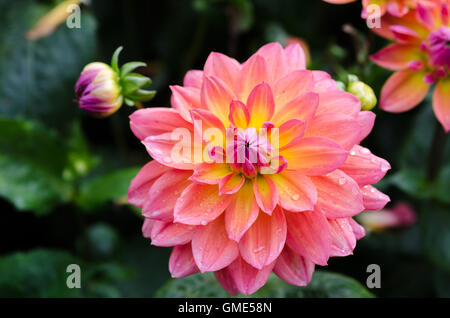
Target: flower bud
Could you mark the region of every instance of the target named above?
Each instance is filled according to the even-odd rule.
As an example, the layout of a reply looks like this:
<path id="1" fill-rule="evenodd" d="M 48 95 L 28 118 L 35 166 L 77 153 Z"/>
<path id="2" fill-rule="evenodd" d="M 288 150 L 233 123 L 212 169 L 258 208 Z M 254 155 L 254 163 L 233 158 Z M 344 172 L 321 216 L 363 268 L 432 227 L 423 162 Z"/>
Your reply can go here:
<path id="1" fill-rule="evenodd" d="M 356 96 L 360 101 L 362 110 L 370 110 L 374 108 L 377 103 L 377 99 L 375 94 L 372 88 L 368 85 L 361 81 L 357 80 L 356 81 L 350 82 L 348 86 L 347 91 Z"/>
<path id="2" fill-rule="evenodd" d="M 118 82 L 118 76 L 109 65 L 98 62 L 94 62 L 85 66 L 75 86 L 75 91 L 80 108 L 96 117 L 105 117 L 117 111 L 122 106 L 123 98 L 121 95 L 121 88 Z"/>

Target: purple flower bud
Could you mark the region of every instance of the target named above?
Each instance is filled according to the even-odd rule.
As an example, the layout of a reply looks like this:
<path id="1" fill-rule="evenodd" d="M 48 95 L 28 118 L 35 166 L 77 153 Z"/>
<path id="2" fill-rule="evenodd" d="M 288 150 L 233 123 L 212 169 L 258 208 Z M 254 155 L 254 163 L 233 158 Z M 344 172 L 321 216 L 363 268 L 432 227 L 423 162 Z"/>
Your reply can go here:
<path id="1" fill-rule="evenodd" d="M 121 95 L 121 89 L 118 83 L 118 75 L 109 65 L 98 62 L 94 62 L 85 66 L 75 86 L 76 100 L 79 104 L 80 108 L 92 115 L 96 117 L 105 117 L 114 113 L 122 106 L 123 98 Z"/>

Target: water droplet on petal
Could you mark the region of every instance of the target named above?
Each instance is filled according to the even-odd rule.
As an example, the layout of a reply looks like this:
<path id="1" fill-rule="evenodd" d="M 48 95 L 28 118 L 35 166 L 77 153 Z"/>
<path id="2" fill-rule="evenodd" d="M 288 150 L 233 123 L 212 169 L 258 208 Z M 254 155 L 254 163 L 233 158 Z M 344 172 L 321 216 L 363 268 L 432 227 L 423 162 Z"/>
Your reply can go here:
<path id="1" fill-rule="evenodd" d="M 292 197 L 293 200 L 295 201 L 299 200 L 300 197 L 299 194 L 294 194 Z"/>
<path id="2" fill-rule="evenodd" d="M 343 185 L 348 181 L 344 178 L 339 178 L 338 182 L 339 182 L 340 185 Z"/>

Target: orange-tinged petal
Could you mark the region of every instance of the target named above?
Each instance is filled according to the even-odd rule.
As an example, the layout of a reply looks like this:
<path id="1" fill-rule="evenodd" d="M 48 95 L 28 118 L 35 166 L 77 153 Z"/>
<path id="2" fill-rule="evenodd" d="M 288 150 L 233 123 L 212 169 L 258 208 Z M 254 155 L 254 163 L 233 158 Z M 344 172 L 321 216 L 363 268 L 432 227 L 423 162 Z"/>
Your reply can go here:
<path id="1" fill-rule="evenodd" d="M 222 195 L 227 195 L 236 193 L 243 185 L 245 181 L 245 177 L 242 174 L 233 172 L 227 176 L 222 179 L 219 184 L 219 194 Z"/>
<path id="2" fill-rule="evenodd" d="M 248 98 L 247 102 L 247 106 L 250 116 L 250 127 L 261 128 L 265 122 L 270 121 L 273 115 L 275 107 L 274 102 L 273 95 L 270 86 L 266 83 L 261 83 L 254 88 L 251 92 Z"/>
<path id="3" fill-rule="evenodd" d="M 275 266 L 273 270 L 276 275 L 288 283 L 298 286 L 306 286 L 310 281 L 314 272 L 315 264 L 308 259 L 293 251 L 290 247 L 286 245 L 276 262 Z"/>
<path id="4" fill-rule="evenodd" d="M 187 170 L 179 170 L 173 169 L 168 171 L 158 178 L 149 190 L 147 199 L 144 204 L 142 214 L 146 217 L 163 221 L 173 221 L 173 209 L 178 198 L 178 197 L 191 182 L 189 179 L 191 172 Z"/>
<path id="5" fill-rule="evenodd" d="M 329 218 L 339 218 L 353 216 L 363 211 L 364 207 L 361 193 L 358 184 L 350 177 L 340 170 L 336 170 L 326 175 L 313 177 L 311 179 L 317 190 L 318 198 L 316 204 L 325 215 Z"/>
<path id="6" fill-rule="evenodd" d="M 376 53 L 371 56 L 371 59 L 378 65 L 384 68 L 392 70 L 402 70 L 408 68 L 409 63 L 414 60 L 421 60 L 423 54 L 417 45 L 405 44 L 392 44 Z"/>
<path id="7" fill-rule="evenodd" d="M 233 88 L 238 77 L 240 72 L 241 66 L 236 60 L 225 55 L 217 52 L 212 52 L 207 59 L 204 68 L 204 74 L 207 76 L 213 76 L 222 80 L 229 88 Z"/>
<path id="8" fill-rule="evenodd" d="M 203 109 L 192 109 L 190 113 L 193 123 L 194 129 L 199 139 L 201 138 L 206 143 L 208 143 L 208 147 L 216 146 L 223 147 L 226 143 L 225 128 L 221 120 L 212 113 L 211 111 Z M 212 132 L 212 135 L 207 134 Z"/>
<path id="9" fill-rule="evenodd" d="M 279 147 L 282 147 L 290 143 L 293 139 L 297 138 L 301 138 L 304 135 L 306 126 L 305 122 L 301 120 L 295 119 L 290 119 L 282 124 L 279 128 Z"/>
<path id="10" fill-rule="evenodd" d="M 364 206 L 364 210 L 367 211 L 376 211 L 382 209 L 390 200 L 389 196 L 381 192 L 374 187 L 370 185 L 366 185 L 362 187 L 361 186 L 361 191 L 363 199 Z"/>
<path id="11" fill-rule="evenodd" d="M 349 149 L 360 140 L 361 127 L 357 120 L 352 117 L 351 116 L 339 113 L 326 113 L 313 117 L 315 118 L 309 123 L 304 137 L 312 136 L 325 137 L 335 141 L 345 149 Z"/>
<path id="12" fill-rule="evenodd" d="M 229 271 L 227 268 L 225 268 L 218 271 L 215 271 L 214 274 L 216 279 L 219 283 L 230 295 L 235 296 L 239 294 L 239 291 L 235 284 L 234 280 Z"/>
<path id="13" fill-rule="evenodd" d="M 308 90 L 311 86 L 313 82 L 313 73 L 308 70 L 299 70 L 290 73 L 282 78 L 276 82 L 274 90 L 275 105 L 277 113 L 284 105 Z"/>
<path id="14" fill-rule="evenodd" d="M 269 43 L 261 47 L 255 54 L 263 57 L 265 60 L 269 77 L 271 79 L 271 83 L 276 81 L 288 73 L 288 65 L 287 60 L 282 47 L 277 41 L 273 43 Z"/>
<path id="15" fill-rule="evenodd" d="M 195 233 L 197 229 L 196 226 L 188 225 L 177 223 L 167 222 L 155 221 L 152 227 L 151 234 L 151 240 L 152 245 L 165 247 L 178 245 L 182 245 L 190 242 Z"/>
<path id="16" fill-rule="evenodd" d="M 176 203 L 174 209 L 174 218 L 175 222 L 194 225 L 205 225 L 217 218 L 224 211 L 231 201 L 231 196 L 219 196 L 218 191 L 218 185 L 206 185 L 193 183 L 185 189 Z"/>
<path id="17" fill-rule="evenodd" d="M 331 250 L 330 256 L 347 256 L 353 254 L 353 251 L 356 245 L 356 238 L 351 225 L 348 218 L 339 218 L 337 219 L 329 219 L 330 231 L 332 239 Z"/>
<path id="18" fill-rule="evenodd" d="M 242 102 L 237 100 L 233 100 L 230 104 L 230 110 L 229 119 L 232 124 L 236 127 L 245 129 L 246 128 L 247 128 L 250 121 L 250 115 L 248 110 L 246 106 Z"/>
<path id="19" fill-rule="evenodd" d="M 380 100 L 380 108 L 386 111 L 396 113 L 407 111 L 418 105 L 425 97 L 429 89 L 429 85 L 423 81 L 423 77 L 427 74 L 423 72 L 416 72 L 408 70 L 403 70 L 395 73 L 389 78 L 382 88 Z"/>
<path id="20" fill-rule="evenodd" d="M 192 239 L 192 249 L 195 262 L 202 273 L 220 270 L 226 267 L 236 259 L 239 255 L 239 251 L 238 244 L 234 241 L 229 239 L 225 227 L 224 217 L 222 215 L 207 225 L 197 230 Z"/>
<path id="21" fill-rule="evenodd" d="M 200 272 L 194 260 L 192 252 L 192 248 L 190 243 L 189 244 L 175 246 L 170 256 L 169 263 L 169 271 L 173 278 L 180 278 L 188 276 Z"/>
<path id="22" fill-rule="evenodd" d="M 274 182 L 278 191 L 279 203 L 283 209 L 294 212 L 298 212 L 312 210 L 317 200 L 317 192 L 315 186 L 309 178 L 294 170 L 286 170 L 279 174 L 271 175 L 271 178 Z"/>
<path id="23" fill-rule="evenodd" d="M 275 184 L 272 179 L 268 176 L 259 175 L 254 178 L 253 184 L 253 188 L 257 203 L 264 212 L 268 214 L 271 214 L 275 207 L 278 201 L 278 195 L 277 190 Z"/>
<path id="24" fill-rule="evenodd" d="M 205 76 L 204 81 L 201 92 L 201 100 L 203 107 L 208 109 L 221 120 L 225 127 L 228 127 L 229 123 L 228 117 L 229 111 L 229 106 L 231 101 L 235 98 L 234 94 L 230 88 L 220 79 L 216 77 L 212 76 Z"/>
<path id="25" fill-rule="evenodd" d="M 319 211 L 307 211 L 299 213 L 286 212 L 285 215 L 287 223 L 287 237 L 286 242 L 292 250 L 318 265 L 327 265 L 327 260 L 328 260 L 331 248 L 331 236 L 327 218 Z"/>
<path id="26" fill-rule="evenodd" d="M 272 122 L 277 126 L 279 126 L 291 119 L 295 119 L 302 120 L 306 122 L 312 119 L 314 115 L 319 104 L 319 95 L 313 92 L 309 92 L 300 95 L 292 99 L 288 102 L 282 106 L 278 105 L 277 110 L 273 118 L 272 117 Z"/>
<path id="27" fill-rule="evenodd" d="M 288 162 L 288 169 L 298 170 L 305 175 L 320 175 L 328 173 L 335 170 L 343 164 L 347 157 L 347 152 L 338 144 L 336 142 L 326 138 L 320 137 L 305 137 L 293 141 L 285 147 L 281 148 L 280 153 Z"/>
<path id="28" fill-rule="evenodd" d="M 420 42 L 421 38 L 419 34 L 413 30 L 407 27 L 398 25 L 394 25 L 390 27 L 390 29 L 394 36 L 397 41 L 401 43 L 416 43 Z"/>
<path id="29" fill-rule="evenodd" d="M 233 197 L 225 212 L 225 220 L 226 228 L 229 238 L 238 242 L 244 234 L 256 219 L 259 213 L 259 208 L 254 195 L 252 182 L 247 180 L 241 188 Z"/>
<path id="30" fill-rule="evenodd" d="M 248 61 L 244 63 L 239 75 L 239 77 L 236 83 L 235 91 L 240 101 L 247 102 L 248 97 L 255 86 L 263 82 L 270 83 L 270 79 L 267 67 L 266 62 L 263 57 L 257 55 L 253 55 Z"/>
<path id="31" fill-rule="evenodd" d="M 327 113 L 340 113 L 348 115 L 355 118 L 361 109 L 361 104 L 357 97 L 350 93 L 336 90 L 337 91 L 330 91 L 324 92 L 320 94 L 319 103 L 317 108 L 316 115 Z"/>
<path id="32" fill-rule="evenodd" d="M 445 131 L 448 132 L 450 131 L 450 79 L 446 79 L 444 80 L 440 80 L 437 84 L 434 91 L 433 96 L 433 109 L 435 114 L 437 118 L 444 128 Z"/>
<path id="33" fill-rule="evenodd" d="M 373 112 L 369 111 L 363 111 L 359 112 L 356 118 L 360 125 L 361 131 L 360 130 L 360 135 L 357 142 L 356 143 L 358 144 L 368 136 L 372 129 L 374 125 L 376 115 Z"/>
<path id="34" fill-rule="evenodd" d="M 181 116 L 187 121 L 191 122 L 190 110 L 197 108 L 203 108 L 200 98 L 200 89 L 193 87 L 185 87 L 175 85 L 170 86 L 171 92 L 172 90 L 171 103 L 174 109 L 178 110 Z"/>
<path id="35" fill-rule="evenodd" d="M 201 163 L 203 164 L 196 165 L 194 169 L 194 173 L 190 179 L 195 182 L 199 183 L 212 184 L 219 184 L 220 180 L 228 175 L 232 172 L 228 164 L 222 163 Z"/>
<path id="36" fill-rule="evenodd" d="M 275 261 L 283 249 L 286 238 L 286 221 L 283 212 L 278 208 L 274 210 L 272 215 L 270 216 L 265 213 L 260 213 L 257 219 L 244 235 L 239 243 L 240 254 L 245 261 L 257 269 L 261 269 Z"/>

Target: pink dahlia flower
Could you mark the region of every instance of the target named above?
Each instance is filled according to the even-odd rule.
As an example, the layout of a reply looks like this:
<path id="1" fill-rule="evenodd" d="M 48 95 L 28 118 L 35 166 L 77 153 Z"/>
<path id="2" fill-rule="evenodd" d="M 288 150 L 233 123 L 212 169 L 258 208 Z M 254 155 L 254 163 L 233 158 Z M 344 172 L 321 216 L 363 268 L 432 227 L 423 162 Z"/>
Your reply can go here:
<path id="1" fill-rule="evenodd" d="M 435 84 L 433 96 L 433 107 L 435 115 L 447 133 L 450 129 L 450 21 L 449 14 L 450 0 L 432 0 L 434 6 L 430 7 L 419 4 L 415 10 L 400 18 L 389 16 L 384 16 L 381 21 L 382 28 L 373 30 L 384 37 L 397 42 L 390 45 L 373 55 L 372 60 L 380 66 L 397 72 L 392 75 L 383 86 L 380 99 L 380 107 L 389 112 L 399 113 L 412 109 L 420 103 L 426 96 L 432 84 Z"/>
<path id="2" fill-rule="evenodd" d="M 361 16 L 365 19 L 369 17 L 370 14 L 374 14 L 375 11 L 371 12 L 370 6 L 375 5 L 379 7 L 380 12 L 380 16 L 387 14 L 391 15 L 395 17 L 401 17 L 407 14 L 412 10 L 416 8 L 419 3 L 425 6 L 434 6 L 434 0 L 362 0 L 363 7 Z M 358 0 L 323 0 L 326 2 L 334 4 L 345 4 L 357 1 Z"/>
<path id="3" fill-rule="evenodd" d="M 169 261 L 169 269 L 173 277 L 183 277 L 198 272 L 214 272 L 219 283 L 231 294 L 251 294 L 263 286 L 272 271 L 288 283 L 301 286 L 310 281 L 315 265 L 326 265 L 329 257 L 351 255 L 357 240 L 364 236 L 364 229 L 351 218 L 364 210 L 376 210 L 383 207 L 390 199 L 372 186 L 382 178 L 390 167 L 389 163 L 358 144 L 371 132 L 375 117 L 371 111 L 361 111 L 360 101 L 352 94 L 338 90 L 335 82 L 324 72 L 306 70 L 304 53 L 298 43 L 284 49 L 277 43 L 270 43 L 261 48 L 243 64 L 220 53 L 211 53 L 202 71 L 193 69 L 186 74 L 183 86 L 172 86 L 172 108 L 155 108 L 138 110 L 130 116 L 131 129 L 142 142 L 154 160 L 145 165 L 131 183 L 128 198 L 131 203 L 141 208 L 145 219 L 142 233 L 157 246 L 175 246 Z"/>

